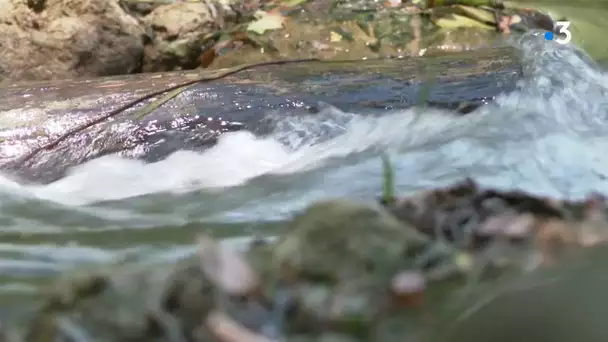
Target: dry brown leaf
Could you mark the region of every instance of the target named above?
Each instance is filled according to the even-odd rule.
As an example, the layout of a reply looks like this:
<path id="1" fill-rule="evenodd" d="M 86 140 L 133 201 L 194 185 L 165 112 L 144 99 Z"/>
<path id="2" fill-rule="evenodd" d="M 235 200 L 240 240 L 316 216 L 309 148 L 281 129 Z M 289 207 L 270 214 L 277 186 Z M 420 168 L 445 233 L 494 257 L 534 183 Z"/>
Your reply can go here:
<path id="1" fill-rule="evenodd" d="M 555 264 L 555 257 L 554 255 L 556 251 L 563 247 L 577 243 L 578 238 L 575 230 L 562 220 L 554 219 L 548 219 L 537 225 L 537 240 L 538 248 L 543 257 L 543 265 L 551 265 Z"/>
<path id="2" fill-rule="evenodd" d="M 401 0 L 387 0 L 383 2 L 384 6 L 389 8 L 393 8 L 401 6 L 402 2 Z"/>
<path id="3" fill-rule="evenodd" d="M 503 213 L 486 219 L 479 227 L 478 232 L 483 235 L 490 236 L 503 236 L 511 238 L 524 238 L 532 234 L 535 224 L 535 219 L 533 215 L 529 213 L 524 214 L 510 213 Z"/>
<path id="4" fill-rule="evenodd" d="M 206 276 L 219 288 L 228 294 L 236 296 L 245 296 L 254 293 L 260 286 L 260 279 L 257 273 L 242 256 L 241 254 L 221 244 L 206 236 L 198 236 L 199 252 L 201 260 L 201 267 Z"/>
<path id="5" fill-rule="evenodd" d="M 404 307 L 420 307 L 423 302 L 424 294 L 426 287 L 426 281 L 423 275 L 419 272 L 409 270 L 400 272 L 393 277 L 390 289 L 399 306 Z"/>
<path id="6" fill-rule="evenodd" d="M 221 342 L 280 342 L 278 341 L 256 333 L 251 331 L 238 323 L 228 316 L 215 310 L 208 315 L 205 323 L 208 328 L 217 338 Z"/>
<path id="7" fill-rule="evenodd" d="M 214 60 L 216 56 L 215 48 L 211 48 L 204 51 L 199 58 L 201 67 L 204 68 L 208 67 Z"/>

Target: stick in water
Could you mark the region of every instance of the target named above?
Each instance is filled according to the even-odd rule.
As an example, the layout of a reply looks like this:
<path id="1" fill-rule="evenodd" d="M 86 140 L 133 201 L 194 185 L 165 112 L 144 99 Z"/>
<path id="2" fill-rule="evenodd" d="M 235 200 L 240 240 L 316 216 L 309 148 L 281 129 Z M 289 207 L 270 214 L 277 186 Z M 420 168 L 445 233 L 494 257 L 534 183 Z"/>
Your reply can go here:
<path id="1" fill-rule="evenodd" d="M 44 145 L 38 147 L 21 157 L 16 163 L 16 167 L 21 166 L 43 150 L 48 150 L 53 148 L 66 139 L 75 134 L 95 125 L 115 116 L 132 107 L 146 100 L 180 88 L 185 89 L 185 87 L 198 83 L 207 82 L 221 79 L 239 72 L 262 66 L 281 65 L 308 62 L 321 60 L 315 58 L 303 59 L 279 60 L 242 65 L 229 70 L 216 76 L 203 76 L 199 78 L 181 83 L 161 90 L 155 91 L 134 100 L 108 113 L 76 127 Z"/>

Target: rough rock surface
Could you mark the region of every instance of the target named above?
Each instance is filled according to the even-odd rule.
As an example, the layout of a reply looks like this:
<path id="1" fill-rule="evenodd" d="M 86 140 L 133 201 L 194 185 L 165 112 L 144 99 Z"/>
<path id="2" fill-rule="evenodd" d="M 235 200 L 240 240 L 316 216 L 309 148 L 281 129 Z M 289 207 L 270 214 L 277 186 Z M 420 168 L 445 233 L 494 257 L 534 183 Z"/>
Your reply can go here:
<path id="1" fill-rule="evenodd" d="M 201 41 L 204 36 L 219 29 L 224 19 L 224 10 L 214 4 L 201 2 L 179 2 L 164 6 L 157 7 L 141 20 L 154 32 L 152 44 L 146 45 L 144 71 L 151 72 L 171 70 L 178 66 L 178 69 L 189 69 L 197 67 L 200 63 L 199 59 L 201 52 Z"/>
<path id="2" fill-rule="evenodd" d="M 49 0 L 30 9 L 24 0 L 2 0 L 3 13 L 0 17 L 0 82 L 10 80 L 38 80 L 87 76 L 102 76 L 132 73 L 140 69 L 143 55 L 143 41 L 144 31 L 135 18 L 125 13 L 115 1 L 101 0 Z"/>
<path id="3" fill-rule="evenodd" d="M 0 84 L 14 81 L 41 80 L 120 75 L 144 71 L 165 71 L 194 68 L 198 66 L 201 52 L 200 41 L 204 36 L 221 28 L 227 20 L 231 20 L 234 16 L 226 2 L 179 2 L 158 6 L 145 13 L 134 11 L 118 0 L 0 0 L 3 10 L 0 16 Z"/>

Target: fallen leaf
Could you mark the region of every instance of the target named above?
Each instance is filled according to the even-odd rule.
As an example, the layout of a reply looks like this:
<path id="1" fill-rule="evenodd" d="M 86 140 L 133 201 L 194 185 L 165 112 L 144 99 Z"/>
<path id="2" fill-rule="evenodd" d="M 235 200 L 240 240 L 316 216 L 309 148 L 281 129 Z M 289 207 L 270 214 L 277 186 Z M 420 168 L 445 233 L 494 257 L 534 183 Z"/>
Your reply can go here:
<path id="1" fill-rule="evenodd" d="M 496 25 L 497 24 L 495 15 L 493 11 L 488 9 L 469 6 L 457 5 L 453 7 L 457 14 L 462 15 L 477 21 L 484 23 Z"/>
<path id="2" fill-rule="evenodd" d="M 494 27 L 468 17 L 454 14 L 449 17 L 445 17 L 434 20 L 435 25 L 445 29 L 454 29 L 464 27 L 476 27 L 490 30 L 494 30 Z"/>
<path id="3" fill-rule="evenodd" d="M 204 68 L 208 67 L 214 60 L 216 56 L 216 53 L 214 48 L 209 48 L 211 49 L 206 49 L 201 55 L 199 58 L 201 67 Z"/>
<path id="4" fill-rule="evenodd" d="M 533 230 L 535 227 L 535 219 L 533 215 L 529 213 L 521 214 L 510 212 L 506 212 L 490 217 L 483 222 L 478 229 L 478 233 L 485 236 L 502 236 L 519 239 L 524 238 L 532 234 Z"/>
<path id="5" fill-rule="evenodd" d="M 498 23 L 498 27 L 503 34 L 505 35 L 509 35 L 511 31 L 510 28 L 512 21 L 510 16 L 504 16 L 500 18 L 500 22 Z"/>
<path id="6" fill-rule="evenodd" d="M 284 7 L 295 7 L 303 4 L 309 1 L 310 0 L 284 0 L 280 2 L 280 5 Z"/>
<path id="7" fill-rule="evenodd" d="M 342 36 L 340 34 L 333 31 L 331 31 L 330 36 L 330 42 L 338 42 L 342 40 Z"/>
<path id="8" fill-rule="evenodd" d="M 285 20 L 284 16 L 277 12 L 266 12 L 259 10 L 254 14 L 257 20 L 252 22 L 248 25 L 247 30 L 256 33 L 260 35 L 264 34 L 266 31 L 280 29 L 283 27 Z"/>
<path id="9" fill-rule="evenodd" d="M 278 342 L 278 341 L 256 333 L 241 325 L 225 314 L 216 311 L 210 313 L 207 318 L 205 323 L 208 328 L 217 338 L 221 342 Z"/>
<path id="10" fill-rule="evenodd" d="M 387 0 L 384 2 L 384 6 L 387 7 L 392 8 L 399 7 L 402 3 L 402 1 L 400 0 Z"/>
<path id="11" fill-rule="evenodd" d="M 315 50 L 321 51 L 325 51 L 330 49 L 331 47 L 327 44 L 320 42 L 316 40 L 312 40 L 314 41 L 311 41 L 311 44 Z"/>
<path id="12" fill-rule="evenodd" d="M 398 305 L 402 307 L 420 307 L 423 303 L 424 294 L 426 287 L 426 281 L 424 277 L 420 272 L 414 271 L 402 271 L 395 275 L 392 280 L 390 289 Z"/>
<path id="13" fill-rule="evenodd" d="M 201 268 L 210 281 L 219 288 L 228 294 L 236 296 L 245 296 L 253 293 L 259 288 L 260 284 L 259 275 L 253 270 L 249 264 L 240 253 L 231 249 L 224 245 L 219 244 L 209 237 L 203 236 L 199 236 L 198 240 L 201 263 Z"/>

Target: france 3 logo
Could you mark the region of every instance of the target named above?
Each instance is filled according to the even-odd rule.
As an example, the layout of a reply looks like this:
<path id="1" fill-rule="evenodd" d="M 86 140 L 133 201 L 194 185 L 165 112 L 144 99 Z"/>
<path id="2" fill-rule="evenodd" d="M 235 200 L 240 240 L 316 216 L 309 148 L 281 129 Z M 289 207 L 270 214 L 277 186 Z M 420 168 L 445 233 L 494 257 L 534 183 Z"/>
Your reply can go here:
<path id="1" fill-rule="evenodd" d="M 555 26 L 558 30 L 557 38 L 554 32 L 549 31 L 545 33 L 545 40 L 549 41 L 554 39 L 556 43 L 561 44 L 568 44 L 572 38 L 572 34 L 569 28 L 571 24 L 569 21 L 556 21 Z"/>

